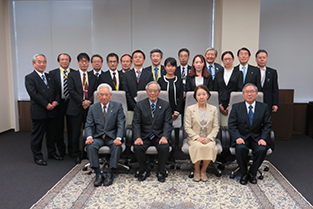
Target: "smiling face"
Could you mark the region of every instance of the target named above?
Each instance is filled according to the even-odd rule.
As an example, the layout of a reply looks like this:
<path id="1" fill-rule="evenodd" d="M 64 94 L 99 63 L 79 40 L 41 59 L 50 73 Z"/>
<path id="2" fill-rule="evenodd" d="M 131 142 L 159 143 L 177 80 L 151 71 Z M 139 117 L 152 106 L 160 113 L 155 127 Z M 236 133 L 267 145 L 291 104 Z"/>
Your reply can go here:
<path id="1" fill-rule="evenodd" d="M 205 58 L 208 63 L 212 65 L 214 62 L 217 56 L 216 57 L 215 50 L 208 50 L 205 55 Z"/>
<path id="2" fill-rule="evenodd" d="M 90 63 L 87 59 L 83 57 L 80 61 L 78 61 L 79 68 L 84 72 L 86 72 L 89 66 L 89 62 Z"/>
<path id="3" fill-rule="evenodd" d="M 184 66 L 186 66 L 188 64 L 189 56 L 187 52 L 186 51 L 182 51 L 181 53 L 180 51 L 179 58 L 178 56 L 181 65 Z"/>
<path id="4" fill-rule="evenodd" d="M 138 69 L 142 68 L 142 66 L 145 60 L 143 54 L 139 52 L 137 52 L 133 54 L 133 60 L 132 58 L 134 65 L 134 66 L 137 70 Z"/>
<path id="5" fill-rule="evenodd" d="M 207 91 L 203 90 L 205 89 L 199 88 L 196 93 L 196 99 L 199 104 L 202 105 L 206 104 L 207 100 L 209 99 L 209 95 L 208 95 Z"/>
<path id="6" fill-rule="evenodd" d="M 247 64 L 250 58 L 249 52 L 245 50 L 240 50 L 239 55 L 238 53 L 238 58 L 241 64 L 244 66 Z"/>
<path id="7" fill-rule="evenodd" d="M 102 66 L 103 62 L 102 64 L 101 58 L 97 57 L 93 57 L 92 61 L 90 62 L 92 62 L 92 66 L 94 70 L 98 72 L 99 71 L 101 70 Z"/>
<path id="8" fill-rule="evenodd" d="M 250 104 L 251 104 L 256 100 L 258 93 L 254 87 L 255 86 L 249 85 L 247 86 L 246 86 L 243 92 L 243 96 L 245 101 Z"/>
<path id="9" fill-rule="evenodd" d="M 108 59 L 107 64 L 110 70 L 114 71 L 116 70 L 119 63 L 116 57 L 114 56 L 110 57 L 108 57 Z"/>
<path id="10" fill-rule="evenodd" d="M 162 57 L 160 53 L 159 52 L 155 52 L 151 54 L 150 58 L 152 63 L 155 67 L 159 66 L 162 60 Z"/>
<path id="11" fill-rule="evenodd" d="M 70 59 L 68 55 L 62 54 L 59 56 L 59 60 L 58 62 L 61 68 L 62 67 L 63 69 L 67 69 L 69 67 L 70 63 Z"/>
<path id="12" fill-rule="evenodd" d="M 35 69 L 36 70 L 41 73 L 43 73 L 45 71 L 46 67 L 46 58 L 43 56 L 40 55 L 36 57 L 36 62 L 34 63 L 33 61 L 33 65 Z"/>
<path id="13" fill-rule="evenodd" d="M 101 87 L 103 88 L 100 88 L 98 93 L 97 94 L 98 97 L 100 102 L 104 105 L 107 105 L 111 98 L 112 94 L 112 92 L 111 94 L 109 88 L 105 87 Z"/>
<path id="14" fill-rule="evenodd" d="M 146 91 L 150 101 L 154 103 L 157 99 L 160 93 L 160 90 L 158 89 L 158 85 L 154 83 L 153 83 L 149 85 L 147 90 Z"/>
<path id="15" fill-rule="evenodd" d="M 200 57 L 196 57 L 193 63 L 193 65 L 197 72 L 198 70 L 198 72 L 202 71 L 205 65 L 205 64 L 201 59 Z"/>
<path id="16" fill-rule="evenodd" d="M 176 70 L 176 66 L 171 65 L 171 64 L 169 61 L 164 67 L 167 73 L 166 74 L 170 76 L 173 76 Z"/>
<path id="17" fill-rule="evenodd" d="M 225 67 L 226 68 L 228 68 L 226 69 L 232 68 L 234 60 L 231 55 L 227 53 L 228 54 L 225 54 L 222 61 Z"/>
<path id="18" fill-rule="evenodd" d="M 123 58 L 122 56 L 121 63 L 123 70 L 127 72 L 130 68 L 132 64 L 132 61 L 130 57 L 128 56 L 124 56 Z"/>
<path id="19" fill-rule="evenodd" d="M 266 66 L 268 58 L 266 53 L 265 52 L 261 52 L 257 55 L 256 60 L 258 67 L 262 69 Z"/>

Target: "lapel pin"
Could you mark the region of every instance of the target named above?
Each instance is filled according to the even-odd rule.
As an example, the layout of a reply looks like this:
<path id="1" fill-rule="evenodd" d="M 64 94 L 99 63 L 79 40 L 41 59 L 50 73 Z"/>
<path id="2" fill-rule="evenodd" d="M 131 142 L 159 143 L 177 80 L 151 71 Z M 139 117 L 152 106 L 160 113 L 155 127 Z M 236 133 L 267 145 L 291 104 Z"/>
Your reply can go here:
<path id="1" fill-rule="evenodd" d="M 161 109 L 161 106 L 159 106 L 159 109 Z"/>

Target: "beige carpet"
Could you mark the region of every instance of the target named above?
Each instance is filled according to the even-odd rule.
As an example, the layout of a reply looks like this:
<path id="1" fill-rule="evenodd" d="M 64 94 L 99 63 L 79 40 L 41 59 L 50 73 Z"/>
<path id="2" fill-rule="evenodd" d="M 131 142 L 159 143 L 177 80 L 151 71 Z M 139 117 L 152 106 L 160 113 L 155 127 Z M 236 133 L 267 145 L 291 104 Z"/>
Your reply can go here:
<path id="1" fill-rule="evenodd" d="M 269 163 L 270 169 L 265 175 L 263 180 L 259 180 L 257 185 L 248 184 L 244 186 L 239 183 L 239 176 L 234 179 L 229 179 L 230 166 L 225 169 L 221 177 L 217 177 L 212 174 L 208 174 L 209 182 L 195 182 L 187 176 L 190 170 L 187 165 L 180 170 L 169 170 L 169 175 L 164 183 L 159 183 L 155 176 L 155 171 L 145 182 L 140 182 L 134 178 L 134 174 L 119 174 L 115 176 L 113 185 L 106 187 L 103 186 L 95 188 L 93 185 L 95 174 L 89 175 L 81 169 L 86 161 L 74 167 L 66 176 L 65 176 L 36 203 L 31 208 L 106 208 L 169 208 L 243 208 L 313 208 L 311 204 L 294 188 L 274 166 Z"/>

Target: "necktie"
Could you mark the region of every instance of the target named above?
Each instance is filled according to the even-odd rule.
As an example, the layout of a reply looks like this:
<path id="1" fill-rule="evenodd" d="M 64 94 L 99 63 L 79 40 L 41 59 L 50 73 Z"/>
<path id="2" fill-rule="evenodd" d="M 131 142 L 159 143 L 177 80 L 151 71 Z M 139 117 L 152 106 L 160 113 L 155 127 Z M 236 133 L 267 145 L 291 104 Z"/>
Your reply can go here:
<path id="1" fill-rule="evenodd" d="M 245 83 L 246 73 L 245 69 L 247 68 L 244 66 L 242 67 L 243 73 L 243 83 Z"/>
<path id="2" fill-rule="evenodd" d="M 209 65 L 209 69 L 208 70 L 211 75 L 212 75 L 212 70 L 211 72 L 212 66 L 213 65 Z"/>
<path id="3" fill-rule="evenodd" d="M 156 108 L 155 109 L 155 104 L 153 103 L 152 102 L 151 107 L 152 117 L 154 117 L 155 110 Z M 155 136 L 156 135 L 152 132 L 149 137 L 151 141 Z"/>
<path id="4" fill-rule="evenodd" d="M 67 84 L 68 80 L 66 76 L 67 76 L 67 72 L 65 69 L 63 77 L 63 94 L 65 99 L 66 99 L 69 97 L 68 82 Z"/>
<path id="5" fill-rule="evenodd" d="M 98 72 L 96 73 L 95 74 L 98 80 L 99 76 L 99 73 Z"/>
<path id="6" fill-rule="evenodd" d="M 83 73 L 83 87 L 85 100 L 88 100 L 89 96 L 88 98 L 88 86 L 86 78 L 86 73 Z"/>
<path id="7" fill-rule="evenodd" d="M 141 74 L 139 70 L 137 72 L 136 70 L 137 76 L 137 83 L 139 83 L 140 76 Z"/>
<path id="8" fill-rule="evenodd" d="M 158 71 L 159 71 L 157 67 L 155 67 L 154 70 L 155 79 L 157 79 L 154 81 L 158 81 Z"/>
<path id="9" fill-rule="evenodd" d="M 104 105 L 103 108 L 103 112 L 104 122 L 107 114 L 106 109 L 106 105 Z"/>
<path id="10" fill-rule="evenodd" d="M 185 67 L 182 67 L 182 75 L 181 76 L 182 80 L 185 80 L 186 79 L 185 74 Z M 186 86 L 184 82 L 183 83 L 183 91 L 186 91 L 186 87 L 184 86 Z"/>
<path id="11" fill-rule="evenodd" d="M 113 72 L 113 84 L 114 84 L 116 91 L 117 89 L 117 83 L 115 74 L 117 73 Z"/>
<path id="12" fill-rule="evenodd" d="M 253 108 L 251 104 L 249 107 L 249 115 L 250 125 L 252 125 L 254 113 L 253 114 L 252 108 Z"/>
<path id="13" fill-rule="evenodd" d="M 42 75 L 42 79 L 45 84 L 49 90 L 49 86 L 46 80 L 44 75 Z"/>

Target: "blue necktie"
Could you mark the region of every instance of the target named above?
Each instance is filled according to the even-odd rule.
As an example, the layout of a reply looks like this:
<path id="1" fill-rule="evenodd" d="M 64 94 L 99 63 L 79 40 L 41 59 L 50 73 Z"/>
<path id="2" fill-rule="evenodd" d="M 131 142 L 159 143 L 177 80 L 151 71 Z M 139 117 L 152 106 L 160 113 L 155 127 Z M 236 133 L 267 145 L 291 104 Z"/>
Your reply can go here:
<path id="1" fill-rule="evenodd" d="M 254 114 L 252 110 L 252 109 L 253 108 L 251 104 L 249 107 L 249 116 L 250 124 L 252 127 L 253 118 Z"/>
<path id="2" fill-rule="evenodd" d="M 246 73 L 245 71 L 246 67 L 244 66 L 242 67 L 243 71 L 243 83 L 245 83 Z"/>
<path id="3" fill-rule="evenodd" d="M 46 80 L 44 75 L 42 75 L 42 79 L 45 84 L 49 90 L 49 86 Z"/>
<path id="4" fill-rule="evenodd" d="M 154 68 L 154 72 L 156 80 L 157 82 L 158 80 L 158 71 L 159 71 L 157 67 Z"/>

